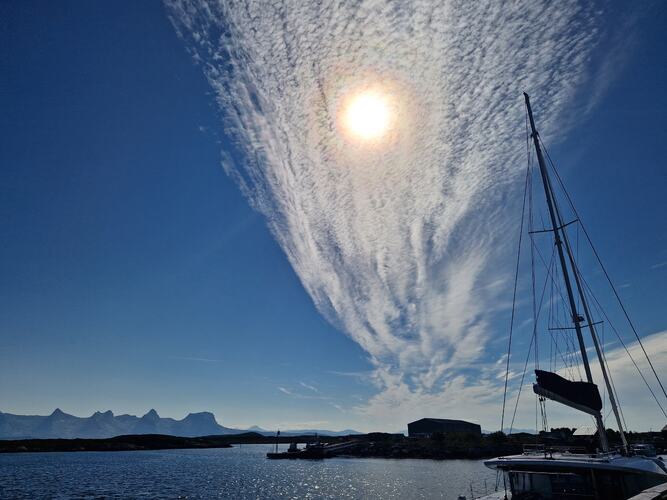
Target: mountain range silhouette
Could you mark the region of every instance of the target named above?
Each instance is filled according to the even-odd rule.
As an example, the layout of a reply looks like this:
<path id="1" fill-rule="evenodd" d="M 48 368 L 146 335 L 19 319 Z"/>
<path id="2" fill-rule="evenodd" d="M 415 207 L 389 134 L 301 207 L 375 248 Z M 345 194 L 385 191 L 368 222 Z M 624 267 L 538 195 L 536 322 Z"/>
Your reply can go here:
<path id="1" fill-rule="evenodd" d="M 68 414 L 57 408 L 48 416 L 20 415 L 0 412 L 0 439 L 22 439 L 37 438 L 41 439 L 62 438 L 82 438 L 91 439 L 133 434 L 163 434 L 175 436 L 190 437 L 236 434 L 251 431 L 258 432 L 265 435 L 274 435 L 275 431 L 266 430 L 256 426 L 246 429 L 239 429 L 224 427 L 217 422 L 213 413 L 209 412 L 190 413 L 181 420 L 160 417 L 153 408 L 141 417 L 126 414 L 115 416 L 112 411 L 96 412 L 89 417 L 79 417 Z M 284 435 L 311 434 L 317 433 L 323 435 L 339 435 L 358 434 L 355 430 L 333 431 L 309 429 L 307 430 L 290 430 L 280 431 Z"/>

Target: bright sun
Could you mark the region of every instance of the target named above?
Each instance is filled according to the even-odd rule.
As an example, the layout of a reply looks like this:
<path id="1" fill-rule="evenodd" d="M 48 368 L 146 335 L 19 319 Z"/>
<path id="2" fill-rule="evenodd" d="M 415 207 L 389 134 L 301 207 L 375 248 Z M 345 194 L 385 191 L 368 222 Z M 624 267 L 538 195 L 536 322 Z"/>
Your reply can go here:
<path id="1" fill-rule="evenodd" d="M 343 120 L 344 128 L 353 136 L 365 140 L 376 140 L 382 137 L 390 128 L 391 118 L 390 106 L 387 98 L 383 94 L 376 91 L 365 91 L 350 98 L 345 107 L 343 114 Z"/>

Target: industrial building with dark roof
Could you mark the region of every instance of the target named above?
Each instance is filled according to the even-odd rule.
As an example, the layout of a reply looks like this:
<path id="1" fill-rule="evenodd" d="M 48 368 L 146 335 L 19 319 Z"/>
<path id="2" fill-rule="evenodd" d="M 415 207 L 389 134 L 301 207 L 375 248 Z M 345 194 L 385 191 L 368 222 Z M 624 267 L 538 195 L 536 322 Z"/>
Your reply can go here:
<path id="1" fill-rule="evenodd" d="M 423 418 L 408 424 L 408 433 L 409 437 L 429 437 L 436 433 L 446 434 L 451 433 L 456 433 L 471 434 L 477 436 L 481 436 L 481 429 L 480 425 L 460 420 L 429 418 Z"/>

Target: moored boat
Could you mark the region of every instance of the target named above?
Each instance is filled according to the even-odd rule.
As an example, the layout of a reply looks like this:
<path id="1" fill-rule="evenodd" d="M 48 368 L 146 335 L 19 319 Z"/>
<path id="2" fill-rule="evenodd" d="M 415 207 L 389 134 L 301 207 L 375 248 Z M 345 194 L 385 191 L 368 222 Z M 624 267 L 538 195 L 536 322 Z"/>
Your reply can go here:
<path id="1" fill-rule="evenodd" d="M 324 444 L 319 441 L 319 439 L 313 443 L 306 443 L 305 448 L 301 449 L 298 448 L 298 443 L 294 442 L 290 443 L 288 450 L 283 452 L 278 452 L 278 442 L 276 442 L 275 451 L 267 453 L 267 459 L 318 459 L 325 458 L 328 454 Z M 279 430 L 276 437 L 278 438 L 280 434 Z"/>
<path id="2" fill-rule="evenodd" d="M 596 328 L 602 322 L 594 320 L 589 302 L 592 293 L 581 274 L 565 228 L 573 222 L 565 222 L 557 201 L 542 149 L 542 145 L 535 124 L 529 96 L 524 94 L 531 135 L 546 199 L 550 223 L 549 228 L 531 233 L 552 233 L 557 258 L 554 268 L 559 267 L 566 295 L 563 299 L 570 325 L 548 329 L 577 334 L 571 345 L 576 346 L 585 371 L 586 381 L 571 381 L 552 371 L 540 370 L 536 353 L 536 383 L 532 386 L 542 412 L 546 400 L 554 401 L 590 415 L 596 424 L 600 450 L 591 454 L 551 451 L 546 447 L 527 450 L 522 454 L 500 457 L 485 461 L 485 465 L 501 473 L 503 490 L 497 498 L 544 500 L 575 499 L 626 500 L 649 488 L 667 482 L 667 468 L 663 460 L 655 455 L 649 447 L 630 446 L 625 435 L 624 419 L 620 411 L 617 396 Z M 602 413 L 603 400 L 593 380 L 583 335 L 585 329 L 589 332 L 621 440 L 620 449 L 612 450 L 609 443 Z M 647 359 L 664 393 L 664 388 L 644 349 Z M 536 335 L 539 312 L 535 315 L 533 335 Z M 508 351 L 506 384 L 509 371 L 509 355 Z M 517 276 L 519 267 L 517 258 Z"/>
<path id="3" fill-rule="evenodd" d="M 316 446 L 311 446 L 303 449 L 299 449 L 292 451 L 288 450 L 284 452 L 271 452 L 267 453 L 267 459 L 320 459 L 328 457 L 327 452 L 323 445 Z"/>

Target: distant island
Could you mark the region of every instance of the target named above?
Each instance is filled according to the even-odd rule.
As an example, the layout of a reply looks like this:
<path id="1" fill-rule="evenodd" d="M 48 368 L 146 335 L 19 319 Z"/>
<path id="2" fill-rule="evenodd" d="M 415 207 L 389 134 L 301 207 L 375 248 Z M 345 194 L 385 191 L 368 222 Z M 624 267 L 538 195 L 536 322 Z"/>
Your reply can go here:
<path id="1" fill-rule="evenodd" d="M 321 439 L 336 449 L 337 444 L 348 444 L 340 450 L 329 452 L 319 458 L 329 458 L 337 456 L 365 458 L 420 459 L 479 459 L 521 453 L 524 444 L 552 446 L 568 446 L 591 452 L 596 448 L 594 437 L 576 437 L 558 430 L 538 435 L 513 434 L 509 436 L 499 432 L 477 437 L 463 434 L 436 434 L 427 438 L 410 438 L 400 434 L 374 433 L 345 436 L 331 436 Z M 163 435 L 127 435 L 104 439 L 46 439 L 0 440 L 0 453 L 52 452 L 101 451 L 134 451 L 149 450 L 227 448 L 240 444 L 273 444 L 277 442 L 284 444 L 295 442 L 302 443 L 313 442 L 320 439 L 312 435 L 270 437 L 253 431 L 239 434 L 192 437 L 183 437 Z M 667 442 L 665 433 L 629 433 L 631 442 L 652 443 L 659 452 L 664 452 Z M 609 430 L 609 436 L 614 444 L 619 444 L 613 431 Z"/>
<path id="2" fill-rule="evenodd" d="M 275 435 L 275 431 L 267 430 L 255 426 L 248 429 L 239 429 L 224 427 L 217 422 L 213 413 L 207 412 L 191 413 L 181 420 L 160 417 L 153 408 L 141 417 L 126 414 L 115 416 L 112 411 L 96 412 L 89 417 L 78 417 L 56 409 L 48 416 L 28 415 L 19 415 L 0 412 L 0 439 L 10 440 L 25 439 L 103 439 L 126 435 L 165 435 L 177 437 L 192 437 L 218 435 L 230 435 L 251 432 L 267 436 Z M 333 431 L 313 429 L 304 430 L 281 430 L 281 434 L 287 436 L 292 435 L 319 434 L 325 436 L 360 434 L 353 430 Z"/>
<path id="3" fill-rule="evenodd" d="M 480 459 L 512 454 L 521 453 L 524 445 L 565 446 L 587 452 L 593 452 L 597 445 L 595 436 L 574 436 L 574 429 L 559 428 L 539 435 L 520 433 L 508 435 L 498 432 L 476 436 L 462 433 L 436 433 L 429 437 L 407 437 L 402 434 L 375 433 L 319 437 L 312 434 L 269 436 L 254 432 L 246 432 L 235 434 L 186 437 L 153 434 L 125 435 L 102 439 L 24 439 L 0 440 L 0 453 L 51 452 L 101 451 L 130 451 L 176 449 L 228 448 L 238 444 L 312 443 L 320 440 L 329 445 L 332 451 L 319 458 L 342 456 L 363 458 L 422 459 Z M 631 443 L 652 443 L 660 454 L 667 450 L 667 432 L 627 433 Z M 620 445 L 619 434 L 609 428 L 608 437 L 613 445 Z"/>
<path id="4" fill-rule="evenodd" d="M 176 449 L 217 448 L 227 448 L 232 446 L 224 436 L 194 437 L 182 437 L 163 435 L 145 434 L 141 435 L 131 435 L 102 439 L 33 439 L 15 440 L 0 440 L 0 453 L 43 452 L 105 451 L 130 451 Z"/>
<path id="5" fill-rule="evenodd" d="M 101 451 L 128 451 L 180 449 L 229 448 L 236 444 L 273 444 L 277 442 L 284 444 L 294 442 L 305 443 L 318 441 L 319 437 L 312 435 L 269 437 L 253 431 L 234 435 L 217 435 L 197 437 L 182 437 L 163 435 L 127 435 L 104 439 L 46 439 L 0 440 L 0 453 L 52 452 Z M 344 443 L 354 443 L 339 453 L 328 453 L 324 458 L 330 458 L 334 456 L 351 456 L 373 458 L 428 458 L 432 459 L 465 458 L 477 459 L 520 450 L 516 443 L 500 443 L 493 438 L 473 441 L 457 436 L 446 442 L 440 439 L 410 439 L 401 434 L 372 433 L 347 436 L 330 436 L 322 439 L 329 444 Z"/>

